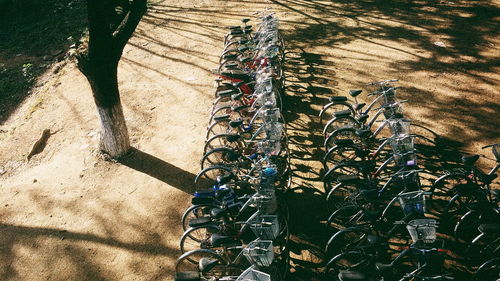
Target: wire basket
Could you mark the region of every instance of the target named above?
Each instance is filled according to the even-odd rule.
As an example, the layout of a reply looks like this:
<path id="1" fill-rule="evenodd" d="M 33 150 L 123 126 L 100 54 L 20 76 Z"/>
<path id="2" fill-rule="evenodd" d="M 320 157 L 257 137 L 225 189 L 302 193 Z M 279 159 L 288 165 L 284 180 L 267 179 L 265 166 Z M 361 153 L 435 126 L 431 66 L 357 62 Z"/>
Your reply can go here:
<path id="1" fill-rule="evenodd" d="M 422 214 L 422 216 L 425 212 L 425 200 L 424 193 L 421 191 L 415 191 L 411 192 L 408 192 L 398 195 L 400 203 L 401 208 L 402 208 L 404 213 L 407 214 L 413 213 L 414 214 Z"/>
<path id="2" fill-rule="evenodd" d="M 389 128 L 393 136 L 399 137 L 404 136 L 408 136 L 410 133 L 410 129 L 411 121 L 410 121 L 406 119 L 396 118 L 398 119 L 391 119 L 387 120 L 389 124 Z"/>
<path id="3" fill-rule="evenodd" d="M 382 107 L 387 107 L 385 106 L 391 105 L 397 102 L 395 95 L 396 97 L 395 89 L 391 88 L 382 87 L 382 88 L 378 90 L 381 95 L 381 96 L 378 100 L 378 105 Z M 382 92 L 383 90 L 383 94 Z"/>
<path id="4" fill-rule="evenodd" d="M 252 197 L 253 202 L 252 203 L 257 209 L 261 211 L 261 213 L 267 214 L 271 214 L 276 212 L 277 208 L 277 201 L 274 189 L 261 189 L 256 195 Z"/>
<path id="5" fill-rule="evenodd" d="M 417 241 L 422 241 L 425 243 L 432 243 L 436 241 L 436 232 L 437 224 L 435 220 L 431 219 L 418 219 L 410 221 L 407 225 L 407 229 L 414 243 L 417 243 Z"/>
<path id="6" fill-rule="evenodd" d="M 383 114 L 386 120 L 387 119 L 391 119 L 399 117 L 403 115 L 403 110 L 401 106 L 401 104 L 396 102 L 396 103 L 385 105 L 383 108 Z"/>
<path id="7" fill-rule="evenodd" d="M 279 226 L 278 216 L 274 215 L 260 215 L 255 218 L 250 224 L 251 229 L 257 237 L 267 240 L 272 240 L 278 237 L 280 231 Z"/>
<path id="8" fill-rule="evenodd" d="M 397 166 L 402 168 L 405 167 L 413 167 L 417 165 L 417 158 L 416 154 L 412 151 L 404 153 L 395 153 L 393 154 L 394 160 Z"/>
<path id="9" fill-rule="evenodd" d="M 236 280 L 237 281 L 271 281 L 271 279 L 270 275 L 254 269 L 251 267 L 250 267 L 241 274 Z"/>
<path id="10" fill-rule="evenodd" d="M 405 135 L 401 137 L 391 137 L 389 140 L 392 149 L 394 153 L 402 153 L 409 152 L 414 150 L 414 144 L 413 137 L 412 137 L 408 135 Z"/>
<path id="11" fill-rule="evenodd" d="M 252 265 L 256 265 L 260 267 L 269 267 L 272 263 L 274 259 L 273 242 L 269 240 L 257 240 L 249 243 L 244 250 L 243 254 Z"/>

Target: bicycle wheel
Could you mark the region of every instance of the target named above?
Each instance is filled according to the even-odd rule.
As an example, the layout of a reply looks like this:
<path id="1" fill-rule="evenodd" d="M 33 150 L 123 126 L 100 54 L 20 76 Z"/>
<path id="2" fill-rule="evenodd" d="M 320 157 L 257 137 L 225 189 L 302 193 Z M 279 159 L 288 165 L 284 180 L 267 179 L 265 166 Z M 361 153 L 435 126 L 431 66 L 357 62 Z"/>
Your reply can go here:
<path id="1" fill-rule="evenodd" d="M 342 163 L 347 163 L 361 160 L 365 157 L 359 157 L 359 149 L 354 145 L 336 145 L 330 148 L 323 158 L 322 161 L 324 167 L 327 171 L 333 167 Z"/>
<path id="2" fill-rule="evenodd" d="M 364 144 L 364 140 L 361 136 L 356 133 L 356 129 L 352 128 L 340 128 L 340 129 L 333 131 L 325 141 L 324 144 L 326 150 L 328 150 L 332 147 L 337 143 L 343 141 L 351 140 L 355 144 L 362 145 Z"/>
<path id="3" fill-rule="evenodd" d="M 333 131 L 337 130 L 341 128 L 355 128 L 359 129 L 361 126 L 358 121 L 351 116 L 344 116 L 340 117 L 335 117 L 329 120 L 326 126 L 324 127 L 323 132 L 325 139 L 327 139 L 330 134 L 334 132 Z"/>
<path id="4" fill-rule="evenodd" d="M 209 151 L 218 147 L 227 147 L 235 150 L 236 151 L 242 151 L 246 146 L 241 136 L 237 134 L 220 134 L 214 136 L 207 140 L 204 147 L 203 154 L 205 154 Z"/>
<path id="5" fill-rule="evenodd" d="M 472 281 L 477 281 L 496 280 L 500 279 L 500 257 L 498 257 L 487 261 L 480 266 L 479 267 L 479 268 L 474 272 Z"/>
<path id="6" fill-rule="evenodd" d="M 199 272 L 199 261 L 203 258 L 207 258 L 212 260 L 216 260 L 220 262 L 220 264 L 226 264 L 223 258 L 213 250 L 205 249 L 198 249 L 188 252 L 187 252 L 182 255 L 176 260 L 175 267 L 175 271 L 178 272 L 194 271 Z"/>
<path id="7" fill-rule="evenodd" d="M 333 272 L 337 272 L 351 270 L 355 270 L 367 267 L 370 263 L 369 259 L 366 254 L 361 251 L 350 251 L 342 253 L 337 255 L 330 260 L 325 267 L 326 272 L 332 273 Z"/>
<path id="8" fill-rule="evenodd" d="M 233 107 L 230 105 L 222 105 L 224 106 L 217 107 L 213 109 L 213 112 L 209 120 L 209 124 L 212 124 L 214 121 L 214 117 L 216 116 L 229 115 L 229 117 L 232 121 L 233 120 L 240 118 L 244 118 L 243 117 L 239 111 L 233 111 Z"/>
<path id="9" fill-rule="evenodd" d="M 182 253 L 185 253 L 197 249 L 206 249 L 211 246 L 210 239 L 211 235 L 220 231 L 218 227 L 213 225 L 209 225 L 205 226 L 202 226 L 190 228 L 183 233 L 180 240 L 180 249 Z"/>
<path id="10" fill-rule="evenodd" d="M 202 157 L 201 162 L 201 169 L 205 169 L 207 167 L 217 165 L 224 165 L 232 167 L 236 166 L 240 158 L 240 154 L 234 150 L 230 148 L 224 147 L 219 147 L 214 149 L 213 149 L 208 152 Z"/>
<path id="11" fill-rule="evenodd" d="M 213 190 L 213 186 L 217 183 L 217 179 L 220 178 L 231 179 L 228 181 L 234 181 L 235 177 L 230 168 L 222 165 L 217 165 L 215 166 L 211 166 L 206 168 L 199 172 L 195 179 L 195 185 L 196 191 L 209 191 Z"/>
<path id="12" fill-rule="evenodd" d="M 325 192 L 329 192 L 333 186 L 335 184 L 339 183 L 338 180 L 339 176 L 350 175 L 356 175 L 361 178 L 363 178 L 362 172 L 360 167 L 358 165 L 354 164 L 350 164 L 346 163 L 347 164 L 340 164 L 334 167 L 327 171 L 323 177 Z"/>
<path id="13" fill-rule="evenodd" d="M 327 257 L 333 257 L 337 255 L 342 252 L 345 252 L 350 250 L 354 250 L 365 243 L 367 236 L 366 230 L 357 227 L 347 228 L 348 229 L 341 230 L 334 234 L 329 240 L 325 248 L 325 252 Z"/>
<path id="14" fill-rule="evenodd" d="M 329 217 L 327 221 L 328 226 L 333 228 L 339 230 L 349 227 L 355 226 L 358 224 L 358 220 L 363 217 L 363 210 L 359 206 L 351 205 L 346 205 L 334 211 Z"/>
<path id="15" fill-rule="evenodd" d="M 328 104 L 321 110 L 321 111 L 319 115 L 320 120 L 320 124 L 323 126 L 325 125 L 324 123 L 328 122 L 330 120 L 334 117 L 334 113 L 347 110 L 351 111 L 353 117 L 354 115 L 355 117 L 355 112 L 353 109 L 351 104 L 347 102 L 332 102 Z"/>
<path id="16" fill-rule="evenodd" d="M 445 212 L 451 198 L 457 190 L 464 186 L 472 184 L 472 180 L 463 174 L 447 174 L 437 179 L 430 189 L 430 193 L 428 200 L 429 207 L 439 215 L 443 214 Z"/>
<path id="17" fill-rule="evenodd" d="M 232 129 L 230 125 L 229 124 L 231 120 L 227 118 L 228 119 L 216 120 L 209 125 L 207 129 L 206 138 L 207 140 L 216 135 L 221 134 L 225 134 L 229 133 Z"/>
<path id="18" fill-rule="evenodd" d="M 198 204 L 200 205 L 195 205 L 191 206 L 186 210 L 182 216 L 181 221 L 182 226 L 184 231 L 186 231 L 189 227 L 189 223 L 192 219 L 196 219 L 206 217 L 210 217 L 210 211 L 213 207 L 213 205 L 209 204 Z"/>
<path id="19" fill-rule="evenodd" d="M 328 212 L 332 212 L 344 206 L 353 204 L 360 196 L 360 191 L 357 183 L 348 182 L 346 183 L 341 183 L 333 187 L 327 195 L 326 201 Z"/>

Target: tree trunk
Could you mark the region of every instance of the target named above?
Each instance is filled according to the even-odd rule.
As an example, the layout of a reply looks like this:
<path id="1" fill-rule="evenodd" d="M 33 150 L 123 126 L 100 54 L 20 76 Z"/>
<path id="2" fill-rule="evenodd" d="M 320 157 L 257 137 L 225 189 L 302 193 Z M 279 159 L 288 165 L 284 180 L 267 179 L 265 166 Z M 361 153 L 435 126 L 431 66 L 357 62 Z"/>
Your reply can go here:
<path id="1" fill-rule="evenodd" d="M 108 154 L 113 158 L 119 157 L 127 153 L 130 148 L 129 136 L 120 100 L 117 77 L 117 66 L 118 62 L 111 59 L 113 61 L 103 61 L 94 63 L 90 62 L 85 72 L 87 78 L 92 89 L 94 99 L 100 119 L 100 125 L 101 129 L 100 136 L 100 150 Z"/>
<path id="2" fill-rule="evenodd" d="M 129 138 L 119 94 L 117 76 L 118 63 L 121 57 L 124 48 L 147 9 L 147 0 L 87 0 L 87 7 L 89 26 L 89 39 L 85 50 L 77 55 L 79 69 L 85 75 L 91 86 L 101 123 L 100 149 L 114 158 L 124 155 L 130 148 Z"/>
<path id="3" fill-rule="evenodd" d="M 110 108 L 108 108 L 97 106 L 101 124 L 100 145 L 100 150 L 115 158 L 123 155 L 130 150 L 130 145 L 128 133 L 122 109 L 121 103 L 118 103 Z"/>

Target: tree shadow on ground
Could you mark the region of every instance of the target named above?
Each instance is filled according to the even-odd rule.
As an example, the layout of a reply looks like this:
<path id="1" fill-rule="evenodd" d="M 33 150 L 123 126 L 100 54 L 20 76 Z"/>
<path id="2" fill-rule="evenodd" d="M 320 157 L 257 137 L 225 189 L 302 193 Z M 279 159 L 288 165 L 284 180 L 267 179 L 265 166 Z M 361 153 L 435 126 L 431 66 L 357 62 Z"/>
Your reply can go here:
<path id="1" fill-rule="evenodd" d="M 0 11 L 0 125 L 5 122 L 15 109 L 28 95 L 38 76 L 54 62 L 63 59 L 66 52 L 72 44 L 79 40 L 86 25 L 85 1 L 72 1 L 52 0 L 37 2 L 22 0 L 10 1 L 3 1 L 3 5 Z"/>
<path id="2" fill-rule="evenodd" d="M 128 154 L 118 160 L 120 163 L 130 168 L 148 175 L 168 184 L 173 187 L 190 194 L 194 193 L 194 182 L 196 175 L 193 174 L 160 159 L 154 156 L 134 148 L 133 147 Z"/>

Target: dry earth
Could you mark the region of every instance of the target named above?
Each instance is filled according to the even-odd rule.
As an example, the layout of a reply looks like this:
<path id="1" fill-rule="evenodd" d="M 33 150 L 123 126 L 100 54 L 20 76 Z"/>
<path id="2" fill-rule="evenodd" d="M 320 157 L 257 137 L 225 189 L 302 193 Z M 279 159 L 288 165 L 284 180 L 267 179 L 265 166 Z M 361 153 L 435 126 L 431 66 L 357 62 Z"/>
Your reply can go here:
<path id="1" fill-rule="evenodd" d="M 368 82 L 391 78 L 400 79 L 402 98 L 410 100 L 405 112 L 437 133 L 450 147 L 478 153 L 483 145 L 499 141 L 499 16 L 499 1 L 407 1 L 316 1 L 237 1 L 188 0 L 184 1 L 154 1 L 125 50 L 119 69 L 120 89 L 134 152 L 120 163 L 105 161 L 97 153 L 98 121 L 89 86 L 72 62 L 65 63 L 56 75 L 52 70 L 42 76 L 38 87 L 0 128 L 0 280 L 170 280 L 175 260 L 179 253 L 177 241 L 181 234 L 180 217 L 189 204 L 191 184 L 197 171 L 208 114 L 213 95 L 213 77 L 209 70 L 216 67 L 225 26 L 237 24 L 239 19 L 265 7 L 271 7 L 279 14 L 288 47 L 289 67 L 287 107 L 295 177 L 293 186 L 299 190 L 291 196 L 293 207 L 292 216 L 319 219 L 323 216 L 313 209 L 321 196 L 313 188 L 318 187 L 318 158 L 321 154 L 316 124 L 318 111 L 330 95 L 341 94 L 352 88 L 359 88 Z M 57 132 L 50 137 L 44 151 L 27 162 L 26 157 L 34 143 L 47 128 Z M 300 241 L 322 234 L 305 220 L 292 226 Z M 310 280 L 315 276 L 296 275 L 298 280 Z M 492 162 L 487 160 L 482 165 L 491 166 Z M 436 46 L 434 42 L 442 42 L 444 47 Z"/>

